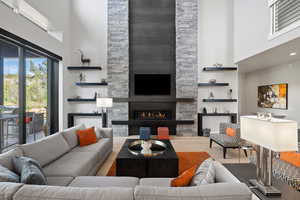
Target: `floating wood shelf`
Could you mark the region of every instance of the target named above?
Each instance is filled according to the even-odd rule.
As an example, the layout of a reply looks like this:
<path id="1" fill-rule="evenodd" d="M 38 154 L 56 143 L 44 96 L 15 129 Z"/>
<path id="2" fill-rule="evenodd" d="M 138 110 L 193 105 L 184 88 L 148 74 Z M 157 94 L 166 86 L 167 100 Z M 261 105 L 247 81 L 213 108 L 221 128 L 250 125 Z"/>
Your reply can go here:
<path id="1" fill-rule="evenodd" d="M 193 102 L 196 100 L 193 98 L 184 98 L 168 99 L 151 99 L 151 101 L 148 100 L 150 99 L 134 98 L 135 99 L 131 98 L 113 98 L 113 101 L 116 102 L 137 102 L 135 103 L 140 102 L 146 102 L 163 103 L 168 103 L 185 102 Z"/>
<path id="2" fill-rule="evenodd" d="M 237 99 L 203 99 L 203 102 L 237 102 Z"/>
<path id="3" fill-rule="evenodd" d="M 235 71 L 238 69 L 235 67 L 205 67 L 204 66 L 203 71 Z"/>
<path id="4" fill-rule="evenodd" d="M 113 123 L 111 124 L 116 125 L 123 125 L 140 126 L 148 126 L 146 125 L 150 126 L 154 124 L 160 124 L 165 126 L 174 125 L 187 125 L 194 124 L 194 120 L 132 120 L 118 121 L 116 120 L 111 122 Z"/>
<path id="5" fill-rule="evenodd" d="M 205 86 L 229 86 L 229 83 L 198 83 L 198 86 L 202 87 Z"/>
<path id="6" fill-rule="evenodd" d="M 199 113 L 200 116 L 235 116 L 238 114 L 236 113 L 209 113 L 203 114 L 205 113 Z"/>
<path id="7" fill-rule="evenodd" d="M 102 67 L 98 66 L 70 66 L 66 68 L 69 70 L 102 70 Z"/>
<path id="8" fill-rule="evenodd" d="M 66 100 L 69 102 L 94 102 L 97 100 L 93 98 L 94 99 L 88 99 L 74 98 L 70 98 Z"/>
<path id="9" fill-rule="evenodd" d="M 92 83 L 94 82 L 79 82 L 75 84 L 78 86 L 106 86 L 109 84 L 105 82 L 104 83 L 100 82 L 96 83 L 97 82 Z"/>

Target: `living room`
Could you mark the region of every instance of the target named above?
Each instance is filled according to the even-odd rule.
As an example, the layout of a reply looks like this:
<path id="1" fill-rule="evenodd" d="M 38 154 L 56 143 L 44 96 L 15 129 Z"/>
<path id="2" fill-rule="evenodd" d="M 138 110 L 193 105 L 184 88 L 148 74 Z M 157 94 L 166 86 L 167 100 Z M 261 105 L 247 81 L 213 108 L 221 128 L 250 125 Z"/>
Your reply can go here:
<path id="1" fill-rule="evenodd" d="M 35 199 L 144 199 L 300 199 L 299 113 L 300 109 L 298 92 L 300 85 L 299 75 L 300 49 L 300 1 L 296 0 L 115 0 L 43 0 L 0 0 L 0 151 L 0 199 L 8 200 Z"/>

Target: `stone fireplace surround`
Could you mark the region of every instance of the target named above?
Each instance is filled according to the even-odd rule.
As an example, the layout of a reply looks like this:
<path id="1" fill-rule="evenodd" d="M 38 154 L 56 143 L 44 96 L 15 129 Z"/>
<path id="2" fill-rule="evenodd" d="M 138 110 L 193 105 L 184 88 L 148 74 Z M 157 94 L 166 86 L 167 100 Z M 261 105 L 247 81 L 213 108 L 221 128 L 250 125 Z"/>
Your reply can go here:
<path id="1" fill-rule="evenodd" d="M 175 134 L 185 136 L 197 135 L 197 100 L 198 96 L 197 87 L 198 64 L 197 57 L 197 37 L 198 15 L 198 0 L 176 0 L 176 97 L 173 102 L 176 107 L 176 120 L 180 121 L 187 120 L 193 120 L 194 124 L 176 124 L 172 123 L 176 129 Z M 115 136 L 129 136 L 129 126 L 125 124 L 112 124 L 112 121 L 129 121 L 134 117 L 130 113 L 130 104 L 137 104 L 137 102 L 130 97 L 129 54 L 129 25 L 128 21 L 129 9 L 129 0 L 108 0 L 108 58 L 107 62 L 108 72 L 108 95 L 114 98 L 114 107 L 110 110 L 109 117 L 109 123 L 113 126 Z M 189 100 L 194 98 L 194 101 Z M 152 103 L 148 102 L 149 106 Z M 186 101 L 183 99 L 190 99 Z M 160 110 L 156 108 L 153 110 Z"/>

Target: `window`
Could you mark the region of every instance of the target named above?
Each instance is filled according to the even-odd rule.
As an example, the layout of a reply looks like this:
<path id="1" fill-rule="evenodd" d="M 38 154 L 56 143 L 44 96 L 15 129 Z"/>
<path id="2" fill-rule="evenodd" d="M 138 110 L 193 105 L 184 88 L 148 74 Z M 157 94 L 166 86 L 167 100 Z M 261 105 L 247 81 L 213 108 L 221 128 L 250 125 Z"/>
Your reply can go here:
<path id="1" fill-rule="evenodd" d="M 300 26 L 300 0 L 269 0 L 269 4 L 271 11 L 271 35 L 270 39 L 271 39 L 289 31 Z"/>

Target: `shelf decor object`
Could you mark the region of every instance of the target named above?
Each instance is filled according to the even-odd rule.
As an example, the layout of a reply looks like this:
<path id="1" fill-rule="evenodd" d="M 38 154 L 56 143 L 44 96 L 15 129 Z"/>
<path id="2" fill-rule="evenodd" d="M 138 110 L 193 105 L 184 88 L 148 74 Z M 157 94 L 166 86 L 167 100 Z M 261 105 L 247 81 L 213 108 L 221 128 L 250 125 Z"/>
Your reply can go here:
<path id="1" fill-rule="evenodd" d="M 98 66 L 70 66 L 66 68 L 69 70 L 102 70 L 102 67 Z"/>
<path id="2" fill-rule="evenodd" d="M 258 145 L 257 151 L 257 179 L 253 179 L 249 180 L 250 184 L 257 188 L 266 196 L 280 196 L 281 194 L 279 190 L 272 186 L 272 163 L 274 152 L 278 153 L 283 152 L 298 151 L 298 125 L 296 121 L 280 119 L 271 118 L 270 120 L 261 119 L 256 116 L 241 116 L 241 138 L 251 143 Z"/>
<path id="3" fill-rule="evenodd" d="M 106 82 L 77 82 L 76 85 L 79 86 L 106 86 L 109 84 Z"/>

